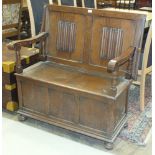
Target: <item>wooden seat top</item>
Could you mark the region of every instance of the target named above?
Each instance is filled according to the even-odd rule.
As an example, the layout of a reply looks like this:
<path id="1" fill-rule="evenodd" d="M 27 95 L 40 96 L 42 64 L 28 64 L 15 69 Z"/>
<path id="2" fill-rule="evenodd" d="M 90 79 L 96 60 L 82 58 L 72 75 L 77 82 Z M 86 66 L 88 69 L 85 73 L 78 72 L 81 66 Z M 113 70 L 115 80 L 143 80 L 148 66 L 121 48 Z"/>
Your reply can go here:
<path id="1" fill-rule="evenodd" d="M 48 61 L 46 62 L 40 62 L 24 70 L 23 74 L 18 74 L 18 76 L 21 76 L 25 78 L 43 82 L 51 84 L 57 86 L 59 86 L 70 89 L 74 89 L 78 91 L 84 92 L 95 95 L 100 96 L 108 95 L 109 93 L 112 75 L 108 73 L 92 72 L 87 71 L 87 70 L 76 67 L 54 63 Z M 120 85 L 122 85 L 126 86 L 128 83 L 126 79 L 122 78 L 118 78 L 117 82 L 118 92 L 119 94 L 119 89 Z"/>

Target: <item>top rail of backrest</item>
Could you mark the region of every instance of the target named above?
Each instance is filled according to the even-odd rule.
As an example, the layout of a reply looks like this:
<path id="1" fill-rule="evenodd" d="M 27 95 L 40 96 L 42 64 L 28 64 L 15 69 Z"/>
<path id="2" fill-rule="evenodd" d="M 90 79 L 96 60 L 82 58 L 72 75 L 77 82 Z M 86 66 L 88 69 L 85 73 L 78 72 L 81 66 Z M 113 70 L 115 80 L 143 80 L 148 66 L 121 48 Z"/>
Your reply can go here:
<path id="1" fill-rule="evenodd" d="M 69 6 L 65 6 L 51 5 L 47 5 L 48 10 L 51 11 L 62 12 L 79 14 L 88 15 L 93 14 L 95 15 L 107 17 L 120 18 L 132 20 L 142 19 L 146 18 L 146 15 L 142 13 L 134 12 L 134 14 L 131 10 L 131 12 L 125 12 L 121 11 L 123 12 L 108 10 L 101 9 L 87 8 L 75 7 Z M 93 11 L 90 11 L 91 10 Z"/>
<path id="2" fill-rule="evenodd" d="M 104 10 L 73 7 L 63 6 L 48 5 L 46 8 L 46 12 L 44 17 L 43 30 L 49 33 L 49 36 L 47 46 L 47 55 L 49 60 L 72 65 L 85 66 L 89 66 L 103 68 L 107 65 L 107 61 L 113 57 L 102 57 L 100 53 L 104 54 L 104 52 L 100 49 L 109 50 L 109 49 L 104 48 L 104 44 L 102 44 L 102 40 L 105 36 L 103 35 L 105 30 L 109 33 L 110 32 L 109 27 L 120 33 L 116 34 L 120 36 L 122 31 L 122 35 L 124 38 L 122 42 L 121 52 L 128 49 L 131 45 L 138 49 L 141 45 L 143 33 L 144 26 L 146 15 L 136 13 L 120 12 Z M 113 42 L 112 40 L 108 40 L 109 42 Z M 112 44 L 112 47 L 117 46 Z"/>

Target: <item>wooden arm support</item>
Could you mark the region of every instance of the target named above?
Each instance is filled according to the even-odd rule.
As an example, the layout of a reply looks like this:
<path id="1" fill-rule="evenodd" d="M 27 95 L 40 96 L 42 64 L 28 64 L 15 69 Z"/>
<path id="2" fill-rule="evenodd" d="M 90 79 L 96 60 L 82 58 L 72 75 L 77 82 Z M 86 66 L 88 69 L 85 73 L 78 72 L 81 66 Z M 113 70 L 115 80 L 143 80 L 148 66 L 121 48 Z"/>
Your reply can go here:
<path id="1" fill-rule="evenodd" d="M 7 45 L 8 49 L 18 51 L 20 51 L 22 46 L 28 46 L 33 44 L 39 42 L 45 41 L 48 36 L 48 33 L 47 32 L 43 32 L 39 34 L 38 35 L 33 37 L 29 39 L 14 41 L 12 42 Z"/>
<path id="2" fill-rule="evenodd" d="M 107 71 L 112 73 L 113 72 L 118 71 L 119 67 L 123 65 L 125 63 L 130 60 L 131 57 L 132 59 L 135 49 L 134 47 L 130 47 L 127 51 L 122 53 L 120 56 L 113 59 L 109 61 L 107 69 Z"/>
<path id="3" fill-rule="evenodd" d="M 129 62 L 128 69 L 128 75 L 127 75 L 129 79 L 131 77 L 132 61 L 135 50 L 135 48 L 134 47 L 130 47 L 127 51 L 123 52 L 120 56 L 113 59 L 109 61 L 107 69 L 107 71 L 113 74 L 111 84 L 111 88 L 116 94 L 117 90 L 117 86 L 116 88 L 117 82 L 117 71 L 120 69 L 118 68 L 124 64 L 124 63 Z"/>
<path id="4" fill-rule="evenodd" d="M 16 72 L 18 73 L 22 73 L 23 71 L 23 69 L 21 63 L 21 56 L 20 51 L 22 46 L 28 46 L 38 42 L 42 43 L 42 46 L 40 47 L 45 48 L 40 50 L 43 50 L 45 52 L 46 40 L 48 36 L 48 33 L 44 32 L 41 33 L 36 36 L 29 39 L 14 41 L 10 43 L 7 45 L 8 49 L 16 51 Z"/>

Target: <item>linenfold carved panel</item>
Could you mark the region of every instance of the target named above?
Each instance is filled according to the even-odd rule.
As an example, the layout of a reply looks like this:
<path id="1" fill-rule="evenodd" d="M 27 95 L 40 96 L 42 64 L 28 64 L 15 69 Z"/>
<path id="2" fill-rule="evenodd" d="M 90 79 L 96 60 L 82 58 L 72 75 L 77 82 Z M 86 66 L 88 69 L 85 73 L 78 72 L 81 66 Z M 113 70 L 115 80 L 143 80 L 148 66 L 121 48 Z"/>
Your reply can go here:
<path id="1" fill-rule="evenodd" d="M 59 21 L 58 24 L 58 29 L 57 44 L 57 50 L 61 52 L 73 52 L 75 50 L 76 34 L 76 27 L 75 23 L 66 21 Z"/>
<path id="2" fill-rule="evenodd" d="M 122 51 L 123 37 L 123 31 L 122 29 L 114 28 L 107 27 L 103 27 L 102 31 L 101 46 L 100 53 L 100 57 L 104 59 L 111 59 L 120 55 Z"/>

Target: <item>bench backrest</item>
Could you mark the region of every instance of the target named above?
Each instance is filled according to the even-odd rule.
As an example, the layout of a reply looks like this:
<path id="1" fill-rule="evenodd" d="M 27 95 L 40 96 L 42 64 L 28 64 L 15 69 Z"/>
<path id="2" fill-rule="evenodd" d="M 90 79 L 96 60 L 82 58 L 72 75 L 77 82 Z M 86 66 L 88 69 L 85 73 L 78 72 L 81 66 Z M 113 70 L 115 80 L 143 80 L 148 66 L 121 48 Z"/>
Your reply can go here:
<path id="1" fill-rule="evenodd" d="M 101 10 L 82 8 L 78 8 L 62 6 L 58 6 L 48 5 L 46 11 L 43 26 L 44 24 L 44 31 L 49 33 L 47 44 L 47 54 L 48 60 L 50 60 L 71 65 L 84 67 L 91 68 L 103 68 L 107 67 L 107 62 L 111 59 L 118 56 L 123 52 L 127 50 L 131 46 L 137 47 L 137 49 L 141 47 L 142 38 L 143 34 L 145 19 L 145 15 L 139 14 L 127 13 L 107 11 Z M 138 69 L 138 59 L 139 53 L 135 51 L 134 61 L 137 62 L 134 68 Z"/>

